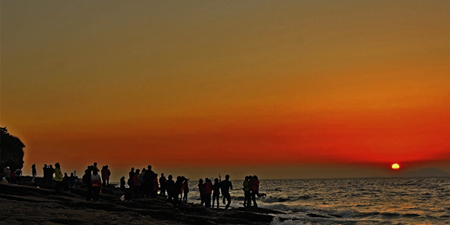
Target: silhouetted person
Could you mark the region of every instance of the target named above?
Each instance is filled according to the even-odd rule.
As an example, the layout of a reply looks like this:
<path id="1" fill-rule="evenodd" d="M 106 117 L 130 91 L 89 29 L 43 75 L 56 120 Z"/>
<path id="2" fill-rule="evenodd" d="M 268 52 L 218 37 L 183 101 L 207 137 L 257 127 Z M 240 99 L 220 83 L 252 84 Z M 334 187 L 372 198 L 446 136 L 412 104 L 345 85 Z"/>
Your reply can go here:
<path id="1" fill-rule="evenodd" d="M 86 200 L 89 201 L 91 200 L 92 195 L 92 191 L 91 172 L 91 168 L 87 167 L 89 168 L 85 170 L 85 174 L 83 175 L 82 180 L 86 187 Z"/>
<path id="2" fill-rule="evenodd" d="M 63 179 L 63 175 L 61 171 L 60 164 L 56 162 L 54 171 L 55 175 L 55 185 L 56 183 L 55 190 L 56 194 L 60 194 L 62 186 Z"/>
<path id="3" fill-rule="evenodd" d="M 132 194 L 134 189 L 133 188 L 133 179 L 135 172 L 135 171 L 134 167 L 132 167 L 129 173 L 129 177 L 127 181 L 128 187 L 129 185 L 130 193 L 130 197 L 131 195 Z"/>
<path id="4" fill-rule="evenodd" d="M 214 179 L 214 184 L 212 188 L 213 190 L 212 209 L 213 207 L 214 209 L 214 202 L 217 201 L 217 208 L 219 208 L 220 191 L 220 186 L 219 179 L 217 178 Z"/>
<path id="5" fill-rule="evenodd" d="M 175 181 L 174 183 L 173 178 L 171 174 L 170 176 L 169 174 L 168 179 L 165 184 L 166 188 L 167 188 L 168 198 L 169 201 L 173 201 L 171 193 L 172 193 L 172 189 L 174 188 Z"/>
<path id="6" fill-rule="evenodd" d="M 159 174 L 155 173 L 154 178 L 152 183 L 153 185 L 153 187 L 152 192 L 153 190 L 152 196 L 156 197 L 157 195 L 157 193 L 159 189 L 158 179 L 157 175 Z"/>
<path id="7" fill-rule="evenodd" d="M 251 195 L 254 207 L 258 207 L 257 203 L 256 202 L 255 196 L 262 197 L 260 196 L 264 196 L 267 194 L 259 194 L 259 188 L 260 182 L 257 176 L 255 174 L 251 180 Z"/>
<path id="8" fill-rule="evenodd" d="M 228 209 L 231 203 L 231 197 L 229 192 L 230 188 L 231 190 L 232 188 L 233 190 L 231 181 L 229 181 L 229 175 L 226 175 L 225 178 L 226 179 L 221 182 L 221 190 L 223 198 L 223 202 L 225 205 L 225 199 L 227 199 L 227 204 L 225 208 Z"/>
<path id="9" fill-rule="evenodd" d="M 54 172 L 55 174 L 55 169 L 51 166 L 53 165 L 49 165 L 48 172 L 48 185 L 52 185 L 53 177 Z"/>
<path id="10" fill-rule="evenodd" d="M 203 179 L 199 179 L 198 188 L 201 199 L 201 204 L 202 206 L 205 202 L 205 189 Z"/>
<path id="11" fill-rule="evenodd" d="M 103 183 L 103 187 L 109 187 L 109 185 L 110 177 L 111 173 L 108 167 L 108 165 L 104 166 L 101 172 L 102 174 Z"/>
<path id="12" fill-rule="evenodd" d="M 125 177 L 123 176 L 120 180 L 120 188 L 122 192 L 125 192 L 125 186 L 126 182 L 125 181 Z"/>
<path id="13" fill-rule="evenodd" d="M 141 170 L 137 169 L 134 175 L 133 180 L 133 188 L 134 198 L 137 199 L 139 198 L 140 189 L 140 185 L 139 176 L 140 171 Z"/>
<path id="14" fill-rule="evenodd" d="M 210 208 L 211 206 L 211 200 L 212 188 L 212 184 L 210 179 L 206 178 L 205 179 L 205 185 L 204 183 L 205 190 L 204 194 L 205 198 L 205 207 Z"/>
<path id="15" fill-rule="evenodd" d="M 184 179 L 183 186 L 183 193 L 184 191 L 183 200 L 186 204 L 187 202 L 189 190 L 189 186 L 188 181 L 190 180 L 184 177 L 181 177 Z"/>
<path id="16" fill-rule="evenodd" d="M 251 198 L 250 181 L 250 176 L 246 176 L 243 183 L 244 199 L 244 207 L 250 207 L 251 205 Z"/>
<path id="17" fill-rule="evenodd" d="M 96 170 L 97 172 L 97 173 L 101 170 L 98 169 L 97 162 L 94 162 L 93 167 L 93 171 Z"/>
<path id="18" fill-rule="evenodd" d="M 33 177 L 31 181 L 33 183 L 35 183 L 35 178 L 37 174 L 36 166 L 34 163 L 32 166 L 32 177 Z"/>
<path id="19" fill-rule="evenodd" d="M 145 197 L 146 191 L 146 186 L 144 177 L 146 172 L 146 170 L 144 167 L 138 176 L 138 178 L 140 185 L 139 184 L 140 188 L 140 195 L 143 199 Z"/>
<path id="20" fill-rule="evenodd" d="M 166 193 L 166 179 L 163 172 L 162 174 L 161 172 L 161 177 L 159 178 L 160 190 L 160 196 L 164 196 L 164 197 L 166 196 L 165 191 Z"/>
<path id="21" fill-rule="evenodd" d="M 134 169 L 135 171 L 134 167 L 132 167 L 130 172 L 129 173 L 129 179 L 132 179 L 134 176 L 134 172 L 135 174 Z"/>
<path id="22" fill-rule="evenodd" d="M 98 174 L 98 170 L 96 170 L 95 167 L 93 173 L 91 177 L 92 187 L 92 195 L 93 201 L 98 201 L 99 197 L 99 194 L 101 190 L 102 185 L 102 181 L 100 175 Z"/>
<path id="23" fill-rule="evenodd" d="M 134 175 L 134 167 L 131 167 L 130 173 L 129 171 L 128 174 L 128 179 L 131 179 L 129 178 L 133 179 Z"/>
<path id="24" fill-rule="evenodd" d="M 152 166 L 150 165 L 148 165 L 148 167 L 145 174 L 144 173 L 145 187 L 145 193 L 148 198 L 150 194 L 152 198 L 155 198 L 156 196 L 153 190 L 153 182 L 155 174 L 152 170 Z"/>
<path id="25" fill-rule="evenodd" d="M 68 173 L 64 173 L 64 176 L 62 182 L 63 188 L 65 191 L 69 191 L 69 178 L 67 174 Z"/>
<path id="26" fill-rule="evenodd" d="M 74 173 L 71 173 L 71 175 L 68 179 L 69 187 L 73 189 L 74 187 L 75 189 L 75 180 Z"/>
<path id="27" fill-rule="evenodd" d="M 173 200 L 172 202 L 174 206 L 175 207 L 179 202 L 178 196 L 181 194 L 182 184 L 184 179 L 182 177 L 178 176 L 176 181 L 171 190 L 171 193 Z"/>
<path id="28" fill-rule="evenodd" d="M 48 183 L 48 177 L 49 171 L 48 173 L 48 168 L 47 164 L 44 164 L 43 169 L 43 177 L 42 184 L 44 184 Z"/>

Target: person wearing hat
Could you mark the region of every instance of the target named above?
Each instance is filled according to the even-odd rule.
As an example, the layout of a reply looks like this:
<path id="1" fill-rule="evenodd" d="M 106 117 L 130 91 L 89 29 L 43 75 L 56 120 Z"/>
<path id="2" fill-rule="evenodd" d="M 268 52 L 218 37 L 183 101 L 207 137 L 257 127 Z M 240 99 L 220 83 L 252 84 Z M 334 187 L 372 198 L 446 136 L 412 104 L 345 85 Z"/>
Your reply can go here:
<path id="1" fill-rule="evenodd" d="M 11 183 L 11 171 L 9 166 L 7 166 L 4 170 L 3 177 L 5 177 L 5 179 L 9 182 L 7 183 Z"/>

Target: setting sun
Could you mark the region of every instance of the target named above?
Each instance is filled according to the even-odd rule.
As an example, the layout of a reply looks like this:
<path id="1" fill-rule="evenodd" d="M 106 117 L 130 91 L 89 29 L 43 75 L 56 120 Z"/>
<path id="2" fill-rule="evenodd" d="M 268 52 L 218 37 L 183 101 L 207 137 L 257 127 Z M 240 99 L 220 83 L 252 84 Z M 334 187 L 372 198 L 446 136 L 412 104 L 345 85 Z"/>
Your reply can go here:
<path id="1" fill-rule="evenodd" d="M 400 165 L 396 163 L 395 163 L 393 164 L 392 165 L 392 169 L 396 170 L 400 169 Z"/>

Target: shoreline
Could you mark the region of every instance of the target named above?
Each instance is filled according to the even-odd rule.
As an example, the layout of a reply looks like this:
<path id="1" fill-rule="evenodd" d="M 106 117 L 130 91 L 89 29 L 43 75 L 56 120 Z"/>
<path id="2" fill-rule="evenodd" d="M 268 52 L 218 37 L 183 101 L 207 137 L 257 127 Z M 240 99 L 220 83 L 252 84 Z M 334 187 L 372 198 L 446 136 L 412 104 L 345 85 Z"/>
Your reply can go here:
<path id="1" fill-rule="evenodd" d="M 2 212 L 0 221 L 10 224 L 121 224 L 244 224 L 270 224 L 275 217 L 269 214 L 283 214 L 283 212 L 261 208 L 250 208 L 212 209 L 190 203 L 186 204 L 179 204 L 175 207 L 164 198 L 145 198 L 133 200 L 128 202 L 120 200 L 122 193 L 119 189 L 107 189 L 101 194 L 98 202 L 86 201 L 85 196 L 86 191 L 81 188 L 71 189 L 71 192 L 63 192 L 59 195 L 55 194 L 54 190 L 47 187 L 39 187 L 34 184 L 27 183 L 19 185 L 11 184 L 0 184 L 0 211 Z"/>

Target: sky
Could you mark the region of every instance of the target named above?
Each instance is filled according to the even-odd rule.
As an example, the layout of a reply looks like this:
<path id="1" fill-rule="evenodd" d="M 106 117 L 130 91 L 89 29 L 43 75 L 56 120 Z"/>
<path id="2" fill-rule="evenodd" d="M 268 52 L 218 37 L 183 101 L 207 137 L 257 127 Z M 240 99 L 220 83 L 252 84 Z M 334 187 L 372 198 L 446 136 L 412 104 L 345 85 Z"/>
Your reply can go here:
<path id="1" fill-rule="evenodd" d="M 401 0 L 397 1 L 237 1 L 1 1 L 1 109 L 0 124 L 26 144 L 24 172 L 30 174 L 33 162 L 41 169 L 43 164 L 60 163 L 64 173 L 76 170 L 79 174 L 94 162 L 111 167 L 113 174 L 111 178 L 119 180 L 131 167 L 142 168 L 151 164 L 155 172 L 196 178 L 230 174 L 235 180 L 254 173 L 263 179 L 359 177 L 391 176 L 398 172 L 390 169 L 391 163 L 398 162 L 402 171 L 434 166 L 450 173 L 450 1 Z"/>

